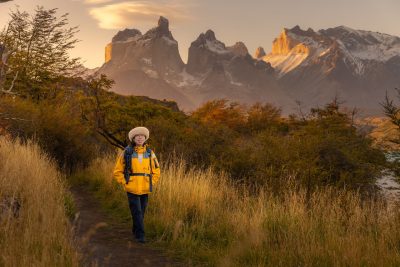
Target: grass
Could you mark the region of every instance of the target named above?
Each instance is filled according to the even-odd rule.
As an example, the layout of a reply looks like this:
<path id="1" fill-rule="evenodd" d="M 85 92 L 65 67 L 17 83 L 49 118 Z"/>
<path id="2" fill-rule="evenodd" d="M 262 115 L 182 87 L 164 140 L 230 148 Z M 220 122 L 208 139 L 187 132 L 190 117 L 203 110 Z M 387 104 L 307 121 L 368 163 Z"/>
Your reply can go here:
<path id="1" fill-rule="evenodd" d="M 4 137 L 0 137 L 0 266 L 79 266 L 79 256 L 74 247 L 74 242 L 68 215 L 74 213 L 74 207 L 71 196 L 67 192 L 65 184 L 65 178 L 58 172 L 55 164 L 41 151 L 37 145 L 31 142 L 25 145 L 10 141 Z"/>
<path id="2" fill-rule="evenodd" d="M 400 266 L 400 212 L 388 206 L 381 200 L 361 201 L 361 196 L 355 193 L 329 187 L 321 188 L 311 195 L 289 183 L 287 189 L 281 196 L 274 196 L 266 187 L 255 195 L 251 195 L 243 188 L 235 187 L 225 175 L 216 173 L 211 169 L 203 170 L 189 169 L 182 160 L 177 159 L 174 163 L 167 163 L 162 166 L 162 175 L 154 193 L 150 196 L 145 221 L 147 235 L 154 245 L 162 246 L 186 259 L 189 265 L 216 266 Z M 111 156 L 96 159 L 90 167 L 76 175 L 72 180 L 76 183 L 85 183 L 101 200 L 106 209 L 119 219 L 129 223 L 129 212 L 126 196 L 121 187 L 112 180 L 112 173 L 115 157 Z"/>

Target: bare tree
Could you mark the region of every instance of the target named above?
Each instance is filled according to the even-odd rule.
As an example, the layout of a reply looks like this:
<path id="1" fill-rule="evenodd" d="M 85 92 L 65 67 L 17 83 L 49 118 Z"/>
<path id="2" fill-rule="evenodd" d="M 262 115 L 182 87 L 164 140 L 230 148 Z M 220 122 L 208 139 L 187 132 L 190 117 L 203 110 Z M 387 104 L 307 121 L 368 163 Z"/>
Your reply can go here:
<path id="1" fill-rule="evenodd" d="M 78 32 L 77 27 L 68 27 L 68 13 L 57 17 L 57 9 L 48 9 L 38 6 L 32 16 L 26 12 L 22 12 L 18 9 L 10 13 L 10 19 L 7 25 L 0 33 L 0 52 L 1 58 L 0 73 L 0 92 L 11 94 L 16 94 L 16 91 L 21 94 L 35 98 L 44 94 L 45 84 L 54 80 L 61 76 L 70 76 L 79 65 L 79 58 L 70 58 L 69 54 L 69 50 L 73 48 L 78 41 L 74 36 Z"/>
<path id="2" fill-rule="evenodd" d="M 104 138 L 107 142 L 116 147 L 124 149 L 127 144 L 127 140 L 120 137 L 122 136 L 126 136 L 126 127 L 116 127 L 115 122 L 106 114 L 109 112 L 109 108 L 116 104 L 110 98 L 108 92 L 114 82 L 106 77 L 105 75 L 101 75 L 99 78 L 94 77 L 88 81 L 84 87 L 84 90 L 87 95 L 81 98 L 81 106 L 82 118 L 91 124 L 94 130 Z"/>

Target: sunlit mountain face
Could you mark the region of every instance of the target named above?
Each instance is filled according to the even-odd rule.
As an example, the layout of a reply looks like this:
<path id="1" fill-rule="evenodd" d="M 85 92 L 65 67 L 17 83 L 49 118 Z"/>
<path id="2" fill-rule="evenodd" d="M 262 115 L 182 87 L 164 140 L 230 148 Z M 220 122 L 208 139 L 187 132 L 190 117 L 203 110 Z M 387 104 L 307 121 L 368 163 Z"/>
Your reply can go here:
<path id="1" fill-rule="evenodd" d="M 359 108 L 366 116 L 381 113 L 379 102 L 384 99 L 386 91 L 400 85 L 400 38 L 381 33 L 357 30 L 343 26 L 316 31 L 312 29 L 303 30 L 298 26 L 289 29 L 285 28 L 273 42 L 271 51 L 267 52 L 260 46 L 251 57 L 246 46 L 242 41 L 229 46 L 217 39 L 216 34 L 211 30 L 201 33 L 196 40 L 192 42 L 189 49 L 187 65 L 182 61 L 178 48 L 178 43 L 169 29 L 169 21 L 161 16 L 158 25 L 143 34 L 137 29 L 126 29 L 117 33 L 106 47 L 104 64 L 98 72 L 106 74 L 116 81 L 115 91 L 124 94 L 144 95 L 159 99 L 173 99 L 185 110 L 192 110 L 208 100 L 219 98 L 225 98 L 243 103 L 270 102 L 282 108 L 285 113 L 291 113 L 299 102 L 306 108 L 320 106 L 337 97 L 343 100 L 347 106 Z"/>
<path id="2" fill-rule="evenodd" d="M 400 83 L 400 38 L 381 33 L 351 29 L 343 26 L 322 30 L 316 32 L 311 29 L 304 31 L 297 26 L 291 29 L 284 29 L 278 38 L 274 39 L 272 51 L 261 59 L 271 64 L 277 72 L 277 76 L 282 89 L 292 98 L 300 100 L 307 105 L 314 106 L 324 102 L 337 95 L 345 101 L 347 105 L 359 107 L 367 113 L 380 113 L 379 101 L 383 100 L 386 91 L 397 87 Z"/>
<path id="3" fill-rule="evenodd" d="M 106 47 L 106 62 L 98 72 L 106 74 L 116 81 L 115 91 L 124 94 L 146 95 L 158 99 L 175 99 L 182 108 L 188 110 L 193 109 L 208 100 L 218 98 L 226 98 L 252 104 L 256 101 L 280 103 L 285 103 L 289 100 L 279 88 L 275 77 L 274 70 L 269 63 L 255 59 L 249 54 L 245 45 L 239 42 L 232 46 L 227 46 L 216 38 L 215 33 L 211 30 L 200 34 L 197 39 L 193 41 L 189 49 L 188 63 L 184 65 L 178 50 L 178 43 L 174 38 L 169 28 L 169 21 L 161 16 L 157 27 L 151 29 L 144 34 L 137 30 L 128 30 L 120 31 Z"/>

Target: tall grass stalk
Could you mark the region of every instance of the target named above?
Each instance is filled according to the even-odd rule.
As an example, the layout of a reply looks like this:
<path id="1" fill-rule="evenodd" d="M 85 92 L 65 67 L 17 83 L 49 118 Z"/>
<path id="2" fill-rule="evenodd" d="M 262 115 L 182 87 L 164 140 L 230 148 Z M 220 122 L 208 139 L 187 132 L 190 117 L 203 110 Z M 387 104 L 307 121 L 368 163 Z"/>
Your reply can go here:
<path id="1" fill-rule="evenodd" d="M 255 195 L 251 195 L 244 189 L 233 185 L 225 175 L 216 173 L 211 169 L 203 170 L 188 168 L 183 160 L 177 159 L 164 164 L 160 181 L 150 199 L 145 221 L 147 232 L 154 242 L 173 250 L 194 264 L 214 266 L 400 266 L 400 212 L 376 200 L 362 201 L 359 194 L 330 187 L 320 188 L 312 194 L 289 184 L 286 191 L 277 197 L 266 187 Z M 97 193 L 102 196 L 109 209 L 123 218 L 129 219 L 126 195 L 112 179 L 112 171 L 115 160 L 114 155 L 95 160 L 91 166 L 77 177 L 82 181 L 88 182 Z"/>
<path id="2" fill-rule="evenodd" d="M 25 145 L 10 141 L 4 137 L 0 137 L 0 266 L 79 266 L 79 256 L 74 248 L 73 237 L 68 217 L 66 213 L 66 208 L 71 208 L 71 198 L 68 194 L 64 183 L 65 179 L 57 170 L 55 163 L 44 154 L 37 145 L 31 142 Z"/>

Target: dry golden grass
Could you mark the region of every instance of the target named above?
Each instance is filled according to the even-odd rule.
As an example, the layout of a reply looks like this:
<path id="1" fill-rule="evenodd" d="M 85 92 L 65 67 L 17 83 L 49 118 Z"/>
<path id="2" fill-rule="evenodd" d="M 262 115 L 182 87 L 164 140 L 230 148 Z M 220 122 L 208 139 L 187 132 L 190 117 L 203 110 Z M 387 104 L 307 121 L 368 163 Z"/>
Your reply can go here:
<path id="1" fill-rule="evenodd" d="M 234 187 L 224 175 L 215 173 L 211 169 L 205 170 L 187 169 L 183 160 L 177 160 L 176 163 L 164 164 L 160 181 L 150 199 L 149 205 L 145 220 L 147 231 L 156 242 L 178 252 L 195 264 L 215 266 L 400 266 L 400 212 L 387 206 L 383 202 L 371 201 L 361 202 L 359 195 L 353 192 L 339 191 L 333 188 L 324 188 L 309 196 L 303 191 L 289 185 L 286 192 L 278 197 L 272 195 L 267 188 L 256 195 L 249 195 L 245 190 Z M 114 210 L 120 205 L 125 215 L 129 214 L 126 204 L 126 196 L 112 181 L 111 174 L 115 159 L 113 156 L 97 160 L 80 178 L 97 185 L 96 189 L 104 198 Z"/>
<path id="2" fill-rule="evenodd" d="M 10 141 L 0 135 L 0 259 L 0 266 L 78 266 L 79 257 L 74 248 L 70 224 L 66 214 L 65 205 L 69 197 L 64 183 L 65 179 L 57 170 L 55 164 L 41 151 L 37 145 L 30 143 L 23 145 Z"/>

